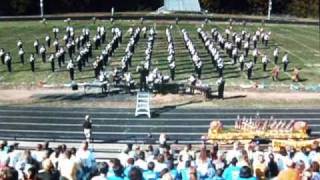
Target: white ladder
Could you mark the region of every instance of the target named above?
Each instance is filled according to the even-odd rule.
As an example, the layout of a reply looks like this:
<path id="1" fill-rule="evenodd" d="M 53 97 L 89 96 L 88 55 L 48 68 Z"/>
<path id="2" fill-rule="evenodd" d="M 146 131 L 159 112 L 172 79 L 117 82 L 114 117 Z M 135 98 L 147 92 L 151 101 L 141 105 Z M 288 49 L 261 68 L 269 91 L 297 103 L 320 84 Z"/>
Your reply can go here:
<path id="1" fill-rule="evenodd" d="M 150 106 L 150 96 L 149 92 L 138 92 L 137 95 L 136 109 L 135 113 L 135 117 L 139 116 L 140 115 L 147 115 L 149 119 L 150 117 L 151 119 Z"/>

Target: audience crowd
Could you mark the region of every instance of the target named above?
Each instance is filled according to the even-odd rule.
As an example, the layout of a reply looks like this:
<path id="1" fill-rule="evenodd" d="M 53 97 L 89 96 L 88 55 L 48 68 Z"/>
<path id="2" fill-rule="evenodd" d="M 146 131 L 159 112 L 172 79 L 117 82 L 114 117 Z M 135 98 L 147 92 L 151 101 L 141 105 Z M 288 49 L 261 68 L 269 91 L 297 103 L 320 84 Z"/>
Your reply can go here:
<path id="1" fill-rule="evenodd" d="M 85 180 L 89 179 L 98 180 L 102 179 L 115 180 L 154 180 L 158 179 L 171 180 L 193 180 L 197 179 L 202 180 L 262 180 L 267 179 L 290 180 L 316 180 L 320 179 L 319 167 L 320 157 L 320 148 L 318 143 L 314 143 L 311 148 L 305 148 L 295 149 L 291 147 L 282 147 L 278 152 L 274 152 L 271 147 L 262 146 L 256 143 L 250 143 L 249 145 L 241 146 L 237 142 L 233 144 L 233 148 L 228 150 L 224 150 L 213 144 L 211 148 L 205 145 L 195 148 L 190 145 L 186 145 L 183 149 L 167 144 L 165 138 L 160 139 L 160 145 L 155 146 L 149 145 L 144 147 L 137 145 L 129 145 L 120 153 L 117 158 L 102 162 L 97 162 L 93 151 L 88 143 L 84 141 L 79 149 L 74 148 L 70 148 L 65 145 L 61 145 L 52 149 L 47 142 L 43 144 L 38 144 L 35 150 L 18 150 L 18 144 L 9 144 L 5 141 L 2 141 L 0 147 L 0 179 L 3 180 L 71 180 Z"/>

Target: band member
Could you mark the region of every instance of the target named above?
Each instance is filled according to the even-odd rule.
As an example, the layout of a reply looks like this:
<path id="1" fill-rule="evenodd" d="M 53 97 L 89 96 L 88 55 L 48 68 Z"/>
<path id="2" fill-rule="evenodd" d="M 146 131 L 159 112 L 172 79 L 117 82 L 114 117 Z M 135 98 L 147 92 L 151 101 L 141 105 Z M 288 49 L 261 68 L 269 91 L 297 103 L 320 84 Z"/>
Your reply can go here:
<path id="1" fill-rule="evenodd" d="M 23 47 L 23 45 L 22 40 L 19 39 L 17 43 L 17 45 L 18 49 L 24 48 Z"/>
<path id="2" fill-rule="evenodd" d="M 253 60 L 254 64 L 256 64 L 259 53 L 257 48 L 255 48 L 252 52 Z"/>
<path id="3" fill-rule="evenodd" d="M 278 64 L 279 50 L 278 46 L 274 51 L 273 53 L 274 59 L 274 64 Z"/>
<path id="4" fill-rule="evenodd" d="M 46 44 L 47 42 L 47 47 L 50 48 L 51 44 L 51 39 L 49 35 L 48 34 L 45 38 Z"/>
<path id="5" fill-rule="evenodd" d="M 169 65 L 170 70 L 171 80 L 174 81 L 175 79 L 175 67 L 176 69 L 175 61 L 172 61 Z"/>
<path id="6" fill-rule="evenodd" d="M 30 56 L 29 60 L 31 68 L 31 71 L 34 72 L 35 72 L 35 58 L 33 52 Z"/>
<path id="7" fill-rule="evenodd" d="M 239 56 L 240 70 L 243 71 L 244 69 L 244 56 L 242 53 L 240 57 Z"/>
<path id="8" fill-rule="evenodd" d="M 46 50 L 45 46 L 41 46 L 40 51 L 41 56 L 42 58 L 42 62 L 45 63 L 46 61 Z"/>
<path id="9" fill-rule="evenodd" d="M 67 68 L 69 71 L 69 73 L 71 81 L 75 80 L 74 79 L 74 65 L 72 61 L 73 60 L 70 60 L 67 66 Z"/>
<path id="10" fill-rule="evenodd" d="M 223 77 L 222 77 L 218 79 L 216 83 L 218 87 L 218 97 L 219 99 L 223 99 L 224 97 L 224 91 L 225 81 Z"/>
<path id="11" fill-rule="evenodd" d="M 19 55 L 21 64 L 24 64 L 24 56 L 25 52 L 24 52 L 23 48 L 20 48 L 19 51 Z"/>
<path id="12" fill-rule="evenodd" d="M 244 46 L 245 53 L 244 56 L 247 57 L 248 57 L 249 51 L 249 42 L 247 41 L 245 41 Z"/>
<path id="13" fill-rule="evenodd" d="M 53 54 L 51 54 L 49 58 L 49 61 L 51 65 L 51 71 L 54 72 L 55 70 L 55 55 Z"/>
<path id="14" fill-rule="evenodd" d="M 203 67 L 202 62 L 200 59 L 195 65 L 195 69 L 197 74 L 198 74 L 198 79 L 201 79 L 202 71 L 202 65 Z"/>
<path id="15" fill-rule="evenodd" d="M 55 39 L 55 42 L 54 40 L 53 44 L 55 48 L 55 52 L 58 52 L 59 50 L 59 43 L 58 39 Z"/>
<path id="16" fill-rule="evenodd" d="M 263 71 L 266 72 L 267 70 L 267 64 L 269 63 L 269 59 L 268 59 L 267 55 L 265 55 L 262 57 Z"/>
<path id="17" fill-rule="evenodd" d="M 287 70 L 288 64 L 289 64 L 288 53 L 286 52 L 282 59 L 284 72 L 288 71 Z"/>
<path id="18" fill-rule="evenodd" d="M 238 53 L 237 47 L 236 49 L 235 47 L 232 51 L 233 64 L 236 64 L 237 63 Z"/>
<path id="19" fill-rule="evenodd" d="M 34 42 L 35 53 L 38 54 L 39 54 L 39 42 L 37 38 Z"/>
<path id="20" fill-rule="evenodd" d="M 11 74 L 12 70 L 12 58 L 10 54 L 10 52 L 8 52 L 7 54 L 6 52 L 5 59 L 5 63 L 7 66 L 8 73 L 9 71 Z"/>
<path id="21" fill-rule="evenodd" d="M 76 60 L 77 64 L 77 65 L 79 72 L 82 72 L 82 60 L 83 62 L 82 57 L 81 55 L 78 55 Z"/>
<path id="22" fill-rule="evenodd" d="M 57 39 L 57 36 L 59 32 L 59 28 L 55 27 L 54 27 L 52 31 L 53 31 L 54 35 L 54 38 Z"/>
<path id="23" fill-rule="evenodd" d="M 2 64 L 5 64 L 5 51 L 2 47 L 0 50 L 0 57 Z"/>
<path id="24" fill-rule="evenodd" d="M 250 80 L 252 77 L 253 68 L 253 64 L 250 60 L 250 62 L 246 64 L 247 68 L 247 78 Z"/>

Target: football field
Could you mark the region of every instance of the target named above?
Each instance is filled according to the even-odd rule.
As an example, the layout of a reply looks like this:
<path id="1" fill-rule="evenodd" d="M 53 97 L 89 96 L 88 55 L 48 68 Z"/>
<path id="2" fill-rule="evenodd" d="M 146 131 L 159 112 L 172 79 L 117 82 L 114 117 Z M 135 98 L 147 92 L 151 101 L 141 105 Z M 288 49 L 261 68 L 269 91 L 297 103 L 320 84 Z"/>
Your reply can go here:
<path id="1" fill-rule="evenodd" d="M 240 72 L 239 64 L 233 65 L 232 60 L 225 55 L 225 51 L 221 51 L 225 64 L 224 76 L 227 84 L 227 88 L 237 88 L 241 86 L 251 85 L 255 83 L 263 84 L 273 90 L 280 88 L 288 88 L 292 84 L 300 86 L 314 86 L 320 84 L 320 46 L 319 27 L 310 25 L 295 25 L 273 24 L 267 24 L 263 27 L 266 32 L 271 31 L 271 40 L 267 49 L 259 41 L 258 46 L 261 53 L 268 54 L 271 61 L 268 65 L 267 72 L 263 72 L 262 68 L 261 57 L 258 58 L 258 63 L 254 68 L 253 80 L 247 80 L 246 71 Z M 37 57 L 36 64 L 36 72 L 32 73 L 30 69 L 29 59 L 30 53 L 34 52 L 33 43 L 38 38 L 41 44 L 45 44 L 45 37 L 48 33 L 53 41 L 52 27 L 59 27 L 60 31 L 58 36 L 60 44 L 64 46 L 63 37 L 65 31 L 66 23 L 62 21 L 49 21 L 45 24 L 38 21 L 22 21 L 14 22 L 0 22 L 0 48 L 4 48 L 6 52 L 11 52 L 13 59 L 13 73 L 8 73 L 5 65 L 0 64 L 0 86 L 24 86 L 28 87 L 44 83 L 52 85 L 61 85 L 70 82 L 69 74 L 65 64 L 63 68 L 52 73 L 50 69 L 50 63 L 42 63 L 40 57 Z M 126 46 L 130 37 L 127 31 L 130 27 L 155 27 L 157 34 L 153 51 L 152 62 L 152 68 L 158 68 L 165 75 L 170 75 L 169 71 L 167 58 L 168 54 L 167 49 L 168 45 L 166 39 L 165 28 L 171 25 L 167 22 L 156 22 L 146 21 L 143 25 L 138 21 L 116 21 L 113 25 L 109 21 L 99 20 L 94 24 L 93 21 L 81 21 L 72 21 L 71 24 L 75 29 L 76 37 L 81 34 L 82 28 L 89 27 L 91 31 L 91 39 L 96 32 L 97 26 L 105 26 L 107 33 L 107 42 L 111 40 L 112 36 L 111 31 L 111 27 L 118 27 L 123 31 L 124 37 L 123 43 L 116 51 L 111 59 L 107 69 L 111 70 L 115 67 L 121 67 L 121 59 L 124 55 Z M 187 49 L 185 47 L 181 30 L 186 29 L 189 33 L 192 40 L 195 45 L 204 64 L 202 72 L 203 72 L 202 81 L 212 86 L 215 86 L 218 74 L 213 67 L 210 56 L 206 50 L 204 45 L 198 37 L 197 28 L 200 27 L 202 22 L 196 23 L 181 22 L 177 25 L 173 25 L 172 31 L 176 52 L 176 78 L 175 83 L 186 83 L 190 75 L 195 71 Z M 286 51 L 289 55 L 289 72 L 280 72 L 280 80 L 276 82 L 272 81 L 271 74 L 272 68 L 274 67 L 272 54 L 275 47 L 280 47 L 280 55 L 279 62 Z M 147 39 L 141 38 L 136 47 L 136 51 L 133 57 L 133 65 L 129 70 L 134 76 L 137 83 L 140 75 L 136 72 L 136 68 L 144 59 Z M 91 64 L 82 72 L 76 71 L 75 78 L 77 82 L 91 82 L 94 78 L 94 72 Z M 233 25 L 233 31 L 239 33 L 244 30 L 253 34 L 262 24 L 248 23 L 245 28 L 240 24 Z M 204 30 L 210 33 L 212 28 L 216 28 L 222 34 L 230 24 L 221 22 L 211 22 L 204 26 Z M 24 44 L 25 56 L 26 63 L 22 65 L 19 58 L 17 44 L 18 39 L 22 40 Z M 300 69 L 302 81 L 298 83 L 293 83 L 291 79 L 292 73 L 294 66 Z M 54 52 L 54 46 L 47 50 L 47 57 Z M 94 51 L 94 57 L 101 54 L 101 48 Z M 250 54 L 247 60 L 252 60 L 251 53 Z M 102 47 L 107 46 L 104 43 Z"/>

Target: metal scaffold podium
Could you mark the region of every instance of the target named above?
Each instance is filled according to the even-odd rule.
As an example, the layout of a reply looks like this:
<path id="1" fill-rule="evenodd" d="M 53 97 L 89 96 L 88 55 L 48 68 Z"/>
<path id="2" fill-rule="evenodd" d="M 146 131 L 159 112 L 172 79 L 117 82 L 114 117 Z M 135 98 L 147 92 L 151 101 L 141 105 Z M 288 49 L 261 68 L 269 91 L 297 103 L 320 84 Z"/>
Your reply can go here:
<path id="1" fill-rule="evenodd" d="M 150 117 L 151 119 L 150 106 L 150 93 L 148 92 L 138 92 L 137 95 L 136 108 L 135 113 L 135 117 L 139 116 L 140 115 L 147 115 L 149 119 Z"/>

